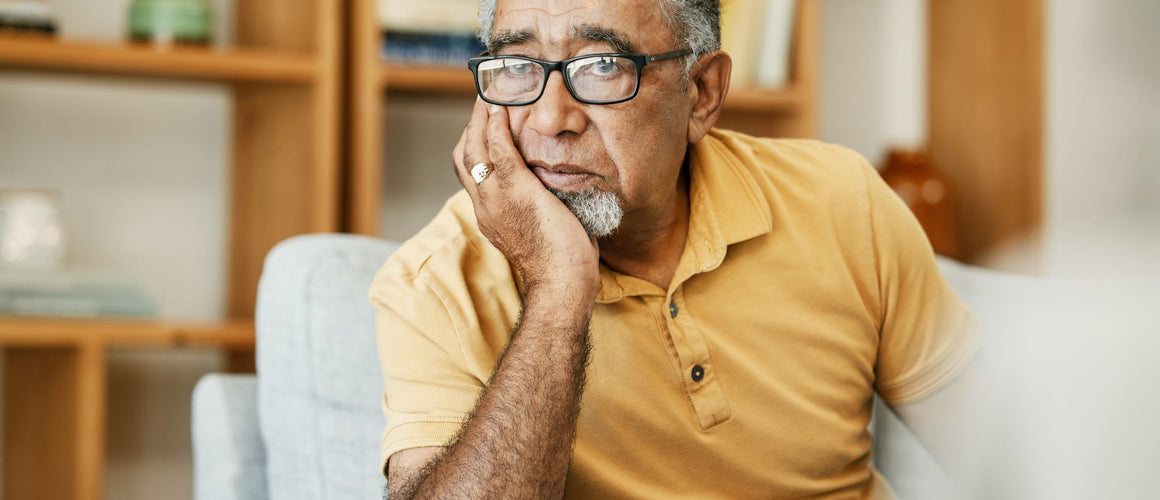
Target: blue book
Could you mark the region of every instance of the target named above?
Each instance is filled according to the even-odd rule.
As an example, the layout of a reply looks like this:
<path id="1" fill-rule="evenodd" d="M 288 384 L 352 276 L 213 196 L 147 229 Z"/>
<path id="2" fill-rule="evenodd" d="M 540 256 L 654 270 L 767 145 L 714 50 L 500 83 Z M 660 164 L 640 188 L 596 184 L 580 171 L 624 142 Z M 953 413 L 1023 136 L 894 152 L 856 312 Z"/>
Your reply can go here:
<path id="1" fill-rule="evenodd" d="M 464 65 L 467 59 L 478 55 L 487 49 L 474 34 L 465 33 L 404 32 L 398 31 L 387 31 L 383 39 L 383 56 L 390 61 L 426 65 Z"/>

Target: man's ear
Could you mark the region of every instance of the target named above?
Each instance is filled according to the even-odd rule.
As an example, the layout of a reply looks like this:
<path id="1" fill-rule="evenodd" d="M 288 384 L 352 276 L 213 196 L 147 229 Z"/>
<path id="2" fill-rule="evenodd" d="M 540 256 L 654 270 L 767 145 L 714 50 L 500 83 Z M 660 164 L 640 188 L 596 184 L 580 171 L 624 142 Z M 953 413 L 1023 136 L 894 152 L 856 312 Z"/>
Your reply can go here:
<path id="1" fill-rule="evenodd" d="M 730 56 L 726 53 L 718 50 L 702 56 L 697 65 L 691 78 L 691 86 L 690 91 L 693 95 L 693 107 L 690 115 L 688 127 L 688 143 L 697 143 L 717 123 L 730 83 L 732 64 Z"/>

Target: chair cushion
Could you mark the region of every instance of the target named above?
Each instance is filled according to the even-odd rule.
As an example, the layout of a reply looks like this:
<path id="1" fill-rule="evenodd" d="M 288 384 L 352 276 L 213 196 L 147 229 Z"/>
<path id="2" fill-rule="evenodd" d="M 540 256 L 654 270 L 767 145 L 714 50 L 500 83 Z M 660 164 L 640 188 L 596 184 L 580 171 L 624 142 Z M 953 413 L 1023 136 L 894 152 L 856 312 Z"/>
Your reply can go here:
<path id="1" fill-rule="evenodd" d="M 259 500 L 267 498 L 265 467 L 265 453 L 257 421 L 256 377 L 250 375 L 208 374 L 201 378 L 194 389 L 192 401 L 192 435 L 194 470 L 194 500 Z"/>
<path id="2" fill-rule="evenodd" d="M 326 234 L 294 237 L 277 245 L 267 256 L 259 286 L 256 315 L 259 418 L 266 449 L 269 499 L 340 499 L 380 497 L 384 482 L 378 467 L 378 442 L 384 423 L 379 403 L 383 388 L 376 347 L 373 309 L 366 296 L 375 273 L 399 245 L 384 240 L 354 235 Z"/>

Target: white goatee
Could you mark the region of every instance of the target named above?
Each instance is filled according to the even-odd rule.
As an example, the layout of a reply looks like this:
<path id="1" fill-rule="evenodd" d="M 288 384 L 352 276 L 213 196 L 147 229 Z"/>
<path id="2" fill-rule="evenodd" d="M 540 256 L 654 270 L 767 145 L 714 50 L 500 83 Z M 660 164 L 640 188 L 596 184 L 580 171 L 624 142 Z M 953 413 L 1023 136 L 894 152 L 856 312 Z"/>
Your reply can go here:
<path id="1" fill-rule="evenodd" d="M 577 218 L 584 228 L 588 235 L 597 239 L 605 238 L 612 235 L 620 225 L 623 215 L 623 211 L 615 195 L 611 193 L 590 188 L 582 191 L 564 191 L 549 189 L 549 191 L 556 195 Z"/>

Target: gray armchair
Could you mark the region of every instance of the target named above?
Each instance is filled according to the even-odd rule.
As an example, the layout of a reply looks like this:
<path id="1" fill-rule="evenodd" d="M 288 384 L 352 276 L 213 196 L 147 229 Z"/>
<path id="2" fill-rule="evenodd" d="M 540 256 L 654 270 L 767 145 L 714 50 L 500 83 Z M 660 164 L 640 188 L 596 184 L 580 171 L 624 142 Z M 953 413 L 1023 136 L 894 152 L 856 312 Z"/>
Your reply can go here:
<path id="1" fill-rule="evenodd" d="M 373 322 L 373 309 L 366 296 L 374 275 L 398 245 L 389 241 L 353 235 L 323 234 L 294 237 L 279 244 L 268 254 L 260 281 L 255 321 L 257 333 L 256 362 L 258 376 L 210 374 L 199 381 L 193 395 L 194 498 L 199 500 L 380 498 L 385 483 L 378 468 L 379 437 L 385 423 L 379 405 L 382 389 Z"/>
<path id="2" fill-rule="evenodd" d="M 325 234 L 295 237 L 278 245 L 268 254 L 260 283 L 256 315 L 258 376 L 208 374 L 196 386 L 193 397 L 194 498 L 199 500 L 332 499 L 380 498 L 386 485 L 379 472 L 379 440 L 384 423 L 380 407 L 382 386 L 374 330 L 373 309 L 366 296 L 374 275 L 398 244 L 362 236 Z M 902 499 L 947 498 L 937 468 L 910 432 L 880 403 L 870 430 L 876 434 L 876 465 Z M 1034 281 L 944 261 L 940 265 L 950 284 L 971 307 L 986 340 L 1019 318 L 1021 299 L 1037 293 Z"/>

